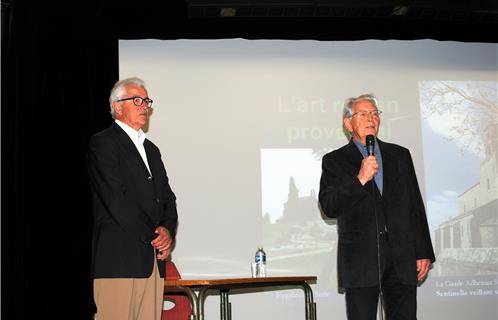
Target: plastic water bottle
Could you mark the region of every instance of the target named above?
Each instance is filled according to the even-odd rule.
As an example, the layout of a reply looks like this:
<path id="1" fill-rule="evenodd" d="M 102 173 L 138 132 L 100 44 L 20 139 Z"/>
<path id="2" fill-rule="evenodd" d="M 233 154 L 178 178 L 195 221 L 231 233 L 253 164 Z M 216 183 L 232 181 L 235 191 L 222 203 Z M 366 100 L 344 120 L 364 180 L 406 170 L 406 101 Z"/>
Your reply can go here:
<path id="1" fill-rule="evenodd" d="M 256 277 L 266 277 L 266 254 L 262 247 L 259 247 L 255 255 L 256 271 Z"/>

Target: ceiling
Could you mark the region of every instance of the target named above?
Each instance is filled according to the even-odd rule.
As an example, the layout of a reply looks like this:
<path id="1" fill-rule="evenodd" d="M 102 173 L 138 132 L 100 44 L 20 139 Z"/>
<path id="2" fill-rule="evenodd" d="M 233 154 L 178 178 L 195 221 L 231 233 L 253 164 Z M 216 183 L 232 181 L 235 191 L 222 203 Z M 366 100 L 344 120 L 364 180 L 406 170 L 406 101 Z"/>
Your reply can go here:
<path id="1" fill-rule="evenodd" d="M 30 10 L 47 24 L 52 24 L 52 30 L 58 33 L 71 33 L 71 35 L 98 36 L 126 39 L 156 38 L 161 39 L 210 39 L 217 38 L 338 40 L 391 39 L 407 40 L 424 39 L 498 43 L 498 0 L 389 0 L 203 0 L 91 0 L 79 1 L 55 0 L 2 0 L 2 18 L 12 7 L 21 6 Z"/>
<path id="2" fill-rule="evenodd" d="M 344 18 L 359 19 L 363 18 L 420 20 L 431 21 L 450 21 L 467 22 L 498 23 L 498 1 L 482 0 L 473 1 L 463 0 L 444 1 L 440 0 L 427 1 L 419 0 L 414 1 L 404 0 L 393 1 L 341 0 L 187 0 L 189 18 L 210 18 L 210 19 L 235 17 L 282 18 L 296 17 L 301 18 Z"/>

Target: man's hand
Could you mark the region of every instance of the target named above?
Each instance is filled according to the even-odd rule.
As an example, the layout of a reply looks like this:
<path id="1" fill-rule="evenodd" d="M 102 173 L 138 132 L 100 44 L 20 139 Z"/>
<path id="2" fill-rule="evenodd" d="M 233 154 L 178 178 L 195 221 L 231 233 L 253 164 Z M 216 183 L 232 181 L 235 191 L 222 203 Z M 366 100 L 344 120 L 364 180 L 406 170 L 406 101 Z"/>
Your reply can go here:
<path id="1" fill-rule="evenodd" d="M 378 164 L 376 159 L 375 156 L 368 156 L 362 160 L 362 164 L 361 165 L 360 170 L 357 176 L 361 184 L 364 185 L 374 177 L 374 176 L 378 171 Z"/>
<path id="2" fill-rule="evenodd" d="M 160 226 L 156 228 L 155 233 L 159 235 L 151 242 L 152 246 L 159 251 L 159 254 L 157 255 L 157 259 L 162 260 L 164 260 L 169 256 L 172 244 L 173 241 L 169 232 L 165 227 L 161 226 Z"/>
<path id="3" fill-rule="evenodd" d="M 417 276 L 418 281 L 420 282 L 425 279 L 429 271 L 430 266 L 431 262 L 430 259 L 420 259 L 416 261 L 418 275 Z"/>

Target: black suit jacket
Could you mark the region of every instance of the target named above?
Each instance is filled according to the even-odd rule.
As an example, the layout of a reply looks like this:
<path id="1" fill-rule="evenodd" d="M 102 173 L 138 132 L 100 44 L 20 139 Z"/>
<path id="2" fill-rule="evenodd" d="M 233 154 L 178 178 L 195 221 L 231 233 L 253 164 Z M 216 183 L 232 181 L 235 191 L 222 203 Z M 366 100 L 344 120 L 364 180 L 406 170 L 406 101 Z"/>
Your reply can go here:
<path id="1" fill-rule="evenodd" d="M 363 157 L 351 139 L 350 143 L 325 155 L 322 161 L 322 174 L 320 183 L 319 202 L 326 216 L 338 219 L 338 266 L 339 286 L 345 288 L 373 286 L 378 284 L 377 239 L 375 211 L 386 220 L 395 268 L 401 282 L 410 285 L 417 284 L 416 260 L 426 258 L 435 261 L 424 207 L 411 157 L 409 151 L 403 147 L 378 140 L 382 155 L 383 167 L 383 192 L 382 197 L 378 192 L 372 192 L 372 181 L 362 186 L 357 177 Z"/>
<path id="2" fill-rule="evenodd" d="M 159 226 L 165 226 L 173 237 L 175 236 L 177 221 L 176 198 L 169 185 L 167 176 L 159 150 L 153 143 L 146 139 L 144 145 L 152 175 L 150 174 L 131 138 L 114 122 L 109 128 L 91 137 L 86 161 L 92 193 L 94 221 L 93 244 L 93 278 L 146 278 L 150 276 L 156 259 L 154 250 L 150 243 L 157 235 L 153 232 Z M 164 278 L 164 263 L 158 263 L 160 273 Z"/>

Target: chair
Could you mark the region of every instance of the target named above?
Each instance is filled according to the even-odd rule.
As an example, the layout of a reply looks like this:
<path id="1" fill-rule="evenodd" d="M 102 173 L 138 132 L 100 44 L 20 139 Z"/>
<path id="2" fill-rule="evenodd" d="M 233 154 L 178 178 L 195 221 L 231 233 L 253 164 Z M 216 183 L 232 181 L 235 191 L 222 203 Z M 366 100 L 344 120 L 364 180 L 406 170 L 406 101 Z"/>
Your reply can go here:
<path id="1" fill-rule="evenodd" d="M 187 295 L 181 293 L 175 294 L 168 293 L 164 295 L 164 301 L 168 301 L 174 303 L 173 307 L 169 309 L 163 309 L 161 317 L 161 320 L 189 320 L 192 313 L 190 302 Z M 175 280 L 182 279 L 175 265 L 172 261 L 167 261 L 165 267 L 165 280 Z"/>

